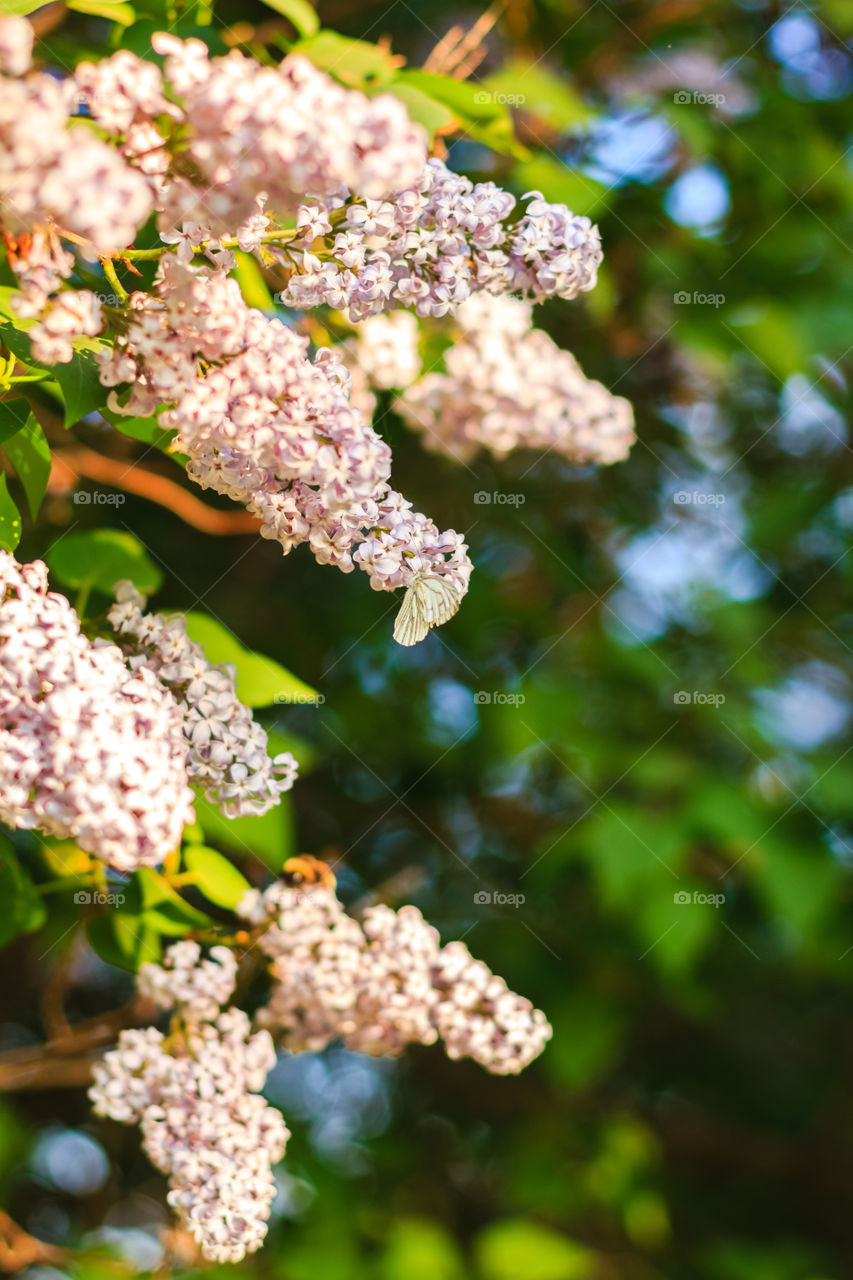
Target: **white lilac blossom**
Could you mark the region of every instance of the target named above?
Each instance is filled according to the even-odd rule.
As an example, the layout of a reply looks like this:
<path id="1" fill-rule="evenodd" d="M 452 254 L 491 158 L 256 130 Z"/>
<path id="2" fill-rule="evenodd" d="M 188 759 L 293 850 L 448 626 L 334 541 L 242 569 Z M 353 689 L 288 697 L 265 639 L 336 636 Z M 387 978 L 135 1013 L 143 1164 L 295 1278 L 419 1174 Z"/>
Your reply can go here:
<path id="1" fill-rule="evenodd" d="M 218 269 L 186 266 L 171 257 L 162 266 L 157 295 L 133 294 L 127 331 L 100 360 L 102 381 L 107 385 L 133 384 L 126 401 L 112 393 L 109 403 L 115 412 L 148 415 L 167 403 L 159 422 L 177 431 L 176 446 L 188 455 L 188 474 L 200 484 L 244 503 L 261 521 L 261 535 L 278 541 L 286 553 L 306 541 L 320 563 L 334 564 L 347 573 L 355 566 L 367 572 L 374 590 L 391 590 L 408 585 L 419 572 L 448 576 L 462 596 L 467 589 L 471 566 L 464 540 L 453 530 L 441 531 L 389 485 L 390 449 L 349 401 L 349 376 L 337 352 L 324 347 L 310 361 L 307 340 L 279 321 L 245 305 L 237 284 Z"/>
<path id="2" fill-rule="evenodd" d="M 193 820 L 192 793 L 187 782 L 186 751 L 179 707 L 149 669 L 129 671 L 121 652 L 114 644 L 89 640 L 81 633 L 79 619 L 65 597 L 47 590 L 47 570 L 42 561 L 20 566 L 9 552 L 0 552 L 0 816 L 9 825 L 72 838 L 84 849 L 123 872 L 159 863 L 178 846 L 184 826 Z"/>
<path id="3" fill-rule="evenodd" d="M 153 1000 L 160 1008 L 167 1009 L 180 1004 L 183 1020 L 193 1022 L 212 1021 L 232 996 L 236 980 L 237 962 L 233 952 L 226 946 L 212 946 L 208 958 L 203 959 L 199 944 L 190 940 L 183 940 L 172 945 L 167 952 L 162 965 L 148 962 L 142 964 L 137 977 L 137 987 L 140 994 Z"/>
<path id="4" fill-rule="evenodd" d="M 263 814 L 280 802 L 281 795 L 292 788 L 298 766 L 290 751 L 269 757 L 267 735 L 235 693 L 235 668 L 229 664 L 211 664 L 200 645 L 188 637 L 184 615 L 143 614 L 144 600 L 128 582 L 117 587 L 117 601 L 107 616 L 127 650 L 131 666 L 152 672 L 169 690 L 183 712 L 183 731 L 187 744 L 187 776 L 229 817 Z"/>
<path id="5" fill-rule="evenodd" d="M 553 296 L 570 299 L 594 287 L 602 256 L 598 229 L 585 217 L 572 214 L 564 205 L 547 203 L 536 191 L 522 217 L 512 225 L 507 222 L 515 207 L 514 197 L 491 182 L 474 184 L 433 157 L 410 188 L 400 187 L 391 199 L 355 201 L 334 212 L 330 201 L 302 207 L 299 218 L 308 229 L 303 242 L 288 247 L 287 262 L 293 263 L 297 247 L 303 247 L 283 297 L 287 304 L 304 310 L 325 304 L 346 312 L 352 323 L 398 307 L 412 307 L 420 316 L 444 316 L 476 291 L 517 294 L 536 301 Z M 323 258 L 311 251 L 311 238 L 319 232 L 328 236 Z M 332 219 L 339 221 L 339 229 L 331 236 Z"/>
<path id="6" fill-rule="evenodd" d="M 612 394 L 601 384 L 586 378 L 572 355 L 558 348 L 547 334 L 531 327 L 531 306 L 517 300 L 480 294 L 464 302 L 455 317 L 461 332 L 444 354 L 444 371 L 426 373 L 396 401 L 396 406 L 409 426 L 422 433 L 425 447 L 465 461 L 484 447 L 500 458 L 518 447 L 557 452 L 573 462 L 608 464 L 625 459 L 635 438 L 631 403 Z"/>
<path id="7" fill-rule="evenodd" d="M 76 93 L 72 81 L 60 82 L 47 74 L 34 73 L 24 80 L 0 79 L 0 229 L 14 238 L 52 224 L 83 239 L 81 251 L 90 258 L 110 254 L 130 244 L 153 209 L 151 185 L 141 173 L 129 166 L 117 151 L 82 122 L 68 124 Z"/>
<path id="8" fill-rule="evenodd" d="M 211 60 L 207 47 L 197 39 L 182 40 L 163 31 L 152 37 L 153 48 L 165 58 L 164 72 L 124 50 L 96 64 L 82 64 L 74 76 L 94 118 L 119 142 L 126 157 L 157 178 L 161 231 L 194 223 L 205 227 L 210 236 L 230 235 L 253 214 L 256 198 L 263 192 L 276 212 L 292 212 L 308 192 L 322 198 L 348 188 L 377 199 L 415 180 L 426 158 L 426 134 L 412 122 L 401 102 L 388 93 L 371 97 L 342 87 L 301 55 L 289 55 L 276 67 L 264 66 L 236 51 Z M 164 121 L 165 130 L 150 132 L 155 116 Z M 181 140 L 170 153 L 170 132 Z M 146 148 L 140 129 L 149 129 Z"/>
<path id="9" fill-rule="evenodd" d="M 381 904 L 367 909 L 360 924 L 346 913 L 330 885 L 320 883 L 296 887 L 277 882 L 262 894 L 252 890 L 238 909 L 258 930 L 258 946 L 270 959 L 274 983 L 270 999 L 258 1016 L 292 1051 L 319 1050 L 338 1037 L 348 1048 L 375 1055 L 397 1055 L 410 1043 L 432 1044 L 440 1037 L 452 1058 L 471 1057 L 494 1074 L 516 1074 L 539 1055 L 552 1034 L 546 1017 L 472 956 L 460 941 L 441 947 L 438 933 L 413 905 L 395 911 Z"/>
<path id="10" fill-rule="evenodd" d="M 262 1245 L 276 1188 L 271 1167 L 283 1157 L 289 1133 L 281 1115 L 258 1095 L 276 1058 L 270 1034 L 263 1030 L 252 1034 L 247 1014 L 236 1008 L 219 1014 L 219 1004 L 232 994 L 233 973 L 216 947 L 213 964 L 202 960 L 196 977 L 190 972 L 201 951 L 194 943 L 178 943 L 168 951 L 163 966 L 146 964 L 140 977 L 140 991 L 154 995 L 162 1006 L 177 1005 L 177 1019 L 168 1038 L 155 1028 L 122 1031 L 117 1047 L 95 1065 L 90 1097 L 98 1114 L 128 1124 L 138 1123 L 149 1160 L 170 1179 L 168 1200 L 197 1241 L 204 1256 L 217 1262 L 237 1262 Z"/>
<path id="11" fill-rule="evenodd" d="M 22 76 L 27 72 L 30 66 L 34 41 L 34 31 L 32 26 L 24 17 L 10 16 L 0 19 L 0 70 L 14 76 Z"/>
<path id="12" fill-rule="evenodd" d="M 72 338 L 97 335 L 102 327 L 101 300 L 90 290 L 67 290 L 61 291 L 49 306 L 39 309 L 40 321 L 29 330 L 32 355 L 35 360 L 43 364 L 52 365 L 70 362 L 74 353 Z"/>
<path id="13" fill-rule="evenodd" d="M 418 377 L 422 366 L 418 348 L 419 330 L 417 319 L 410 312 L 399 311 L 388 315 L 372 316 L 356 327 L 353 365 L 362 370 L 370 384 L 378 389 L 400 389 L 410 386 Z"/>

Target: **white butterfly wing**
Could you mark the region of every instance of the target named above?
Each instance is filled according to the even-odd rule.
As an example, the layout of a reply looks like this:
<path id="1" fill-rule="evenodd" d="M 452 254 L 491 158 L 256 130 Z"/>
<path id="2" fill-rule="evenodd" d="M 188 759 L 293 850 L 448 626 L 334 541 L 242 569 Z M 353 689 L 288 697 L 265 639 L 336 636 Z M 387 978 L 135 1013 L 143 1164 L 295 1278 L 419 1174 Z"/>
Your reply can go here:
<path id="1" fill-rule="evenodd" d="M 403 646 L 412 646 L 425 638 L 429 630 L 429 625 L 424 618 L 416 588 L 419 584 L 415 582 L 407 588 L 403 601 L 395 621 L 393 632 L 394 639 Z"/>
<path id="2" fill-rule="evenodd" d="M 441 625 L 449 620 L 459 610 L 460 598 L 458 591 L 446 578 L 438 576 L 426 576 L 417 580 L 413 585 L 418 597 L 421 614 L 430 628 Z"/>

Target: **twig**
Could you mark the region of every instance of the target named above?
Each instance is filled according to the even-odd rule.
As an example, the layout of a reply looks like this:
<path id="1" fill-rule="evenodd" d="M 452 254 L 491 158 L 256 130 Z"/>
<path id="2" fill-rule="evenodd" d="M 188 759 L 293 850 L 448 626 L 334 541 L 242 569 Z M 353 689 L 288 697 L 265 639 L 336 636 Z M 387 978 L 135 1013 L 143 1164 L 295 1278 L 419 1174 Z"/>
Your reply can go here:
<path id="1" fill-rule="evenodd" d="M 52 456 L 51 486 L 55 491 L 69 492 L 80 477 L 85 477 L 137 495 L 168 509 L 186 523 L 204 533 L 223 536 L 256 533 L 261 523 L 247 511 L 220 511 L 208 506 L 174 481 L 137 463 L 123 461 L 107 457 L 81 446 L 55 451 Z"/>

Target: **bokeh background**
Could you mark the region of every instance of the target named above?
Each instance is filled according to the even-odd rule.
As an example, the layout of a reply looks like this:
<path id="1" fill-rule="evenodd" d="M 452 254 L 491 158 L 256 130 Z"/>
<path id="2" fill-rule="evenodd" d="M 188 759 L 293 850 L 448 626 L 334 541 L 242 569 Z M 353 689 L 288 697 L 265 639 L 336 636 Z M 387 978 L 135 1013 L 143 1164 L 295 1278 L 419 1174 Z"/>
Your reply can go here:
<path id="1" fill-rule="evenodd" d="M 851 115 L 853 10 L 847 0 L 816 4 L 507 0 L 468 79 L 482 95 L 508 95 L 518 141 L 493 149 L 477 128 L 449 143 L 449 164 L 522 193 L 535 188 L 598 221 L 606 255 L 598 289 L 579 302 L 541 307 L 537 321 L 593 375 L 635 404 L 638 439 L 628 462 L 601 471 L 531 454 L 461 466 L 425 452 L 383 402 L 377 422 L 394 447 L 396 484 L 440 525 L 466 531 L 477 572 L 459 617 L 412 651 L 393 644 L 388 598 L 298 552 L 286 559 L 256 537 L 207 538 L 162 509 L 131 496 L 114 520 L 136 532 L 167 574 L 158 607 L 207 609 L 322 692 L 326 703 L 266 714 L 307 763 L 288 809 L 217 837 L 221 848 L 275 866 L 297 850 L 337 860 L 342 897 L 415 901 L 447 938 L 459 937 L 550 1016 L 555 1039 L 520 1079 L 500 1079 L 422 1048 L 391 1064 L 335 1050 L 280 1062 L 268 1089 L 294 1128 L 267 1250 L 233 1271 L 288 1280 L 845 1280 L 853 1273 L 853 936 L 850 932 L 853 790 L 850 748 L 852 457 L 848 427 L 853 334 Z M 61 1270 L 91 1280 L 159 1266 L 165 1190 L 128 1129 L 91 1119 L 82 1088 L 57 1088 L 5 1097 L 0 1145 L 4 1203 L 25 1229 L 59 1246 L 101 1244 L 114 1252 Z M 450 28 L 475 24 L 480 7 L 427 1 L 320 0 L 323 26 L 390 48 L 418 68 Z M 47 930 L 3 952 L 2 1048 L 41 1037 L 36 1000 L 74 906 L 54 902 Z M 72 1018 L 117 1006 L 130 981 L 83 950 L 66 1003 Z M 108 24 L 78 14 L 54 29 L 45 46 L 64 57 L 64 39 L 98 47 Z M 71 517 L 57 497 L 22 550 L 39 555 Z M 282 21 L 269 9 L 223 0 L 213 24 Z"/>

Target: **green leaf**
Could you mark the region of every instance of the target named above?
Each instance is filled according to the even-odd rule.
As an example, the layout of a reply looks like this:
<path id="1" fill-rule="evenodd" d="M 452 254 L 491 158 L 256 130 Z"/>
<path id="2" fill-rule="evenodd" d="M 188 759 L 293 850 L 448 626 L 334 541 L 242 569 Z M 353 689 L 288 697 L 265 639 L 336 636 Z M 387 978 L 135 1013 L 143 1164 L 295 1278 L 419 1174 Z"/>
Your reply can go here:
<path id="1" fill-rule="evenodd" d="M 159 934 L 174 937 L 184 936 L 193 929 L 210 927 L 211 921 L 208 915 L 187 903 L 173 887 L 154 868 L 142 868 L 136 873 L 141 895 L 141 916 L 144 926 Z"/>
<path id="2" fill-rule="evenodd" d="M 296 853 L 292 810 L 289 797 L 283 796 L 278 804 L 265 814 L 231 819 L 225 817 L 215 805 L 198 794 L 195 805 L 198 821 L 206 840 L 215 842 L 239 857 L 257 857 L 271 873 L 280 870 L 285 861 Z"/>
<path id="3" fill-rule="evenodd" d="M 483 1280 L 516 1280 L 522 1276 L 527 1280 L 592 1280 L 597 1272 L 596 1256 L 574 1241 L 549 1227 L 528 1219 L 516 1218 L 494 1223 L 481 1232 L 476 1242 L 476 1252 Z"/>
<path id="4" fill-rule="evenodd" d="M 596 115 L 563 75 L 547 69 L 541 62 L 530 64 L 520 61 L 511 61 L 480 83 L 500 101 L 505 97 L 526 112 L 544 121 L 549 127 L 562 133 L 567 133 L 575 126 L 584 124 Z"/>
<path id="5" fill-rule="evenodd" d="M 4 906 L 0 919 L 0 946 L 4 945 L 20 933 L 32 931 L 40 927 L 44 921 L 46 913 L 43 902 L 26 871 L 20 866 L 10 841 L 3 837 L 0 841 L 0 892 Z"/>
<path id="6" fill-rule="evenodd" d="M 93 411 L 105 405 L 110 389 L 100 383 L 95 353 L 108 349 L 109 343 L 93 338 L 78 338 L 73 340 L 74 354 L 71 361 L 51 367 L 52 372 L 62 391 L 65 408 L 65 426 L 70 427 Z"/>
<path id="7" fill-rule="evenodd" d="M 235 276 L 246 304 L 264 311 L 274 311 L 275 307 L 272 297 L 265 281 L 258 260 L 251 255 L 236 249 L 235 254 L 237 265 Z"/>
<path id="8" fill-rule="evenodd" d="M 288 19 L 302 38 L 311 38 L 318 32 L 320 25 L 319 18 L 314 8 L 305 0 L 264 0 L 265 4 Z"/>
<path id="9" fill-rule="evenodd" d="M 108 19 L 127 27 L 135 21 L 136 15 L 132 6 L 119 0 L 66 0 L 67 8 L 77 12 Z"/>
<path id="10" fill-rule="evenodd" d="M 547 200 L 565 203 L 574 213 L 590 216 L 600 214 L 608 205 L 612 196 L 607 186 L 586 175 L 581 174 L 551 156 L 537 155 L 536 157 L 518 166 L 513 173 L 514 188 L 521 191 L 541 190 Z"/>
<path id="11" fill-rule="evenodd" d="M 386 84 L 393 79 L 399 60 L 387 50 L 367 42 L 348 38 L 330 30 L 322 30 L 309 39 L 300 41 L 293 47 L 293 51 L 298 52 L 343 83 L 361 88 L 367 85 L 382 82 Z"/>
<path id="12" fill-rule="evenodd" d="M 475 140 L 503 154 L 524 158 L 530 153 L 515 138 L 512 118 L 505 103 L 497 98 L 495 94 L 470 83 L 414 69 L 400 71 L 391 89 L 396 92 L 396 86 L 403 85 L 421 92 L 449 109 L 458 121 L 458 127 Z"/>
<path id="13" fill-rule="evenodd" d="M 29 338 L 26 331 L 35 322 L 31 320 L 23 321 L 8 319 L 0 325 L 0 341 L 22 362 L 39 369 L 45 368 L 40 365 L 33 365 Z"/>
<path id="14" fill-rule="evenodd" d="M 86 932 L 90 944 L 97 955 L 107 963 L 121 969 L 136 973 L 143 962 L 156 962 L 161 958 L 162 947 L 158 933 L 146 925 L 139 914 L 132 914 L 110 908 L 105 910 L 88 923 Z"/>
<path id="15" fill-rule="evenodd" d="M 31 516 L 35 519 L 45 493 L 51 469 L 51 459 L 50 448 L 41 426 L 31 413 L 24 427 L 4 442 L 5 452 L 14 467 L 24 489 Z"/>
<path id="16" fill-rule="evenodd" d="M 183 855 L 187 870 L 193 874 L 193 883 L 205 897 L 218 906 L 233 910 L 252 886 L 230 861 L 215 850 L 199 845 L 185 847 Z"/>
<path id="17" fill-rule="evenodd" d="M 424 1280 L 464 1280 L 466 1271 L 458 1246 L 449 1231 L 440 1224 L 428 1218 L 403 1217 L 393 1221 L 386 1238 L 380 1273 L 382 1280 Z"/>
<path id="18" fill-rule="evenodd" d="M 169 446 L 176 433 L 160 426 L 156 418 L 141 418 L 124 416 L 103 407 L 100 411 L 101 415 L 114 429 L 131 438 L 153 446 L 164 452 L 169 452 Z"/>
<path id="19" fill-rule="evenodd" d="M 110 389 L 100 384 L 95 354 L 109 348 L 110 343 L 98 338 L 83 337 L 72 339 L 74 353 L 70 362 L 52 366 L 33 361 L 28 332 L 36 321 L 18 317 L 11 305 L 11 300 L 19 291 L 4 285 L 0 290 L 0 313 L 6 320 L 0 327 L 0 339 L 18 359 L 39 369 L 49 368 L 61 390 L 65 407 L 65 426 L 69 427 L 106 402 Z"/>
<path id="20" fill-rule="evenodd" d="M 0 475 L 0 548 L 9 551 L 14 551 L 20 540 L 22 529 L 21 518 L 16 505 L 9 494 L 5 475 Z"/>
<path id="21" fill-rule="evenodd" d="M 30 413 L 29 403 L 24 399 L 20 398 L 9 400 L 0 400 L 0 445 L 16 433 L 21 431 L 26 424 Z"/>
<path id="22" fill-rule="evenodd" d="M 458 119 L 452 110 L 444 104 L 431 97 L 416 86 L 396 81 L 387 87 L 382 86 L 380 92 L 390 92 L 404 104 L 411 119 L 424 127 L 432 138 L 440 130 L 446 130 L 458 125 Z"/>
<path id="23" fill-rule="evenodd" d="M 495 101 L 493 94 L 467 81 L 459 81 L 444 76 L 415 69 L 407 69 L 400 72 L 396 78 L 396 83 L 409 85 L 448 107 L 464 123 L 483 123 L 505 118 L 507 114 L 505 105 Z"/>
<path id="24" fill-rule="evenodd" d="M 162 583 L 162 574 L 137 539 L 130 532 L 108 529 L 96 529 L 84 532 L 68 534 L 51 549 L 46 558 L 51 571 L 64 585 L 79 589 L 96 589 L 111 596 L 118 581 L 128 578 L 145 596 L 154 593 Z"/>
<path id="25" fill-rule="evenodd" d="M 2 0 L 2 14 L 5 16 L 29 14 L 44 6 L 44 0 Z"/>
<path id="26" fill-rule="evenodd" d="M 223 624 L 207 614 L 191 612 L 186 615 L 188 633 L 191 639 L 202 646 L 208 660 L 215 664 L 230 663 L 236 667 L 237 673 L 236 691 L 239 698 L 250 707 L 266 706 L 275 703 L 286 704 L 316 702 L 321 697 L 316 691 L 272 659 L 247 649 Z"/>

